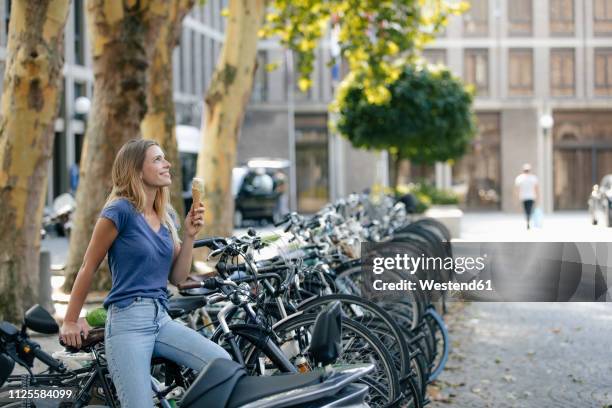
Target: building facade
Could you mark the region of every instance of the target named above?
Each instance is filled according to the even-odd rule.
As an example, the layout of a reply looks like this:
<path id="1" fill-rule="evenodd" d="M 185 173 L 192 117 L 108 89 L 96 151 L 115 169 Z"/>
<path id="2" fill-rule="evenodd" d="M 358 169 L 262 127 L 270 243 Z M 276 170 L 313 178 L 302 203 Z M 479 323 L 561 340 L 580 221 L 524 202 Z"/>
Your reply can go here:
<path id="1" fill-rule="evenodd" d="M 238 162 L 244 162 L 253 157 L 294 158 L 293 184 L 295 192 L 291 204 L 292 208 L 302 211 L 315 211 L 327 202 L 352 191 L 359 191 L 377 182 L 385 182 L 384 155 L 357 151 L 340 138 L 327 134 L 327 104 L 331 101 L 332 89 L 331 70 L 323 65 L 329 58 L 329 48 L 327 44 L 320 47 L 315 74 L 314 87 L 306 94 L 299 92 L 295 86 L 289 86 L 292 80 L 286 55 L 278 43 L 271 41 L 262 41 L 259 46 L 257 71 L 251 100 L 242 127 L 238 151 Z M 71 172 L 80 159 L 86 127 L 86 116 L 77 114 L 75 107 L 76 98 L 84 96 L 91 99 L 93 90 L 93 72 L 86 27 L 85 0 L 73 0 L 65 31 L 65 58 L 63 90 L 59 116 L 56 122 L 53 159 L 49 162 L 49 178 L 47 196 L 47 206 L 59 195 L 71 191 Z M 227 0 L 209 0 L 203 5 L 196 5 L 184 20 L 180 41 L 173 54 L 174 90 L 177 124 L 200 128 L 203 120 L 203 96 L 209 84 L 223 44 L 225 21 L 221 11 L 227 6 Z M 8 27 L 11 8 L 11 0 L 0 0 L 0 72 L 4 72 Z M 264 65 L 275 62 L 280 64 L 276 70 L 268 72 Z"/>
<path id="2" fill-rule="evenodd" d="M 440 164 L 430 168 L 412 166 L 409 172 L 412 178 L 429 177 L 440 186 L 452 188 L 460 194 L 464 209 L 516 211 L 518 207 L 513 197 L 513 181 L 524 162 L 530 162 L 542 183 L 544 206 L 547 211 L 585 208 L 589 191 L 605 174 L 612 173 L 612 0 L 471 0 L 471 10 L 464 15 L 451 18 L 448 26 L 423 53 L 430 62 L 445 64 L 476 89 L 475 107 L 479 123 L 479 132 L 465 157 L 453 164 Z M 345 140 L 328 132 L 328 107 L 339 79 L 327 65 L 331 57 L 329 40 L 325 40 L 318 49 L 314 72 L 314 86 L 306 93 L 299 92 L 294 84 L 291 57 L 277 42 L 266 40 L 259 43 L 258 64 L 252 96 L 242 128 L 238 148 L 238 162 L 261 156 L 294 159 L 292 208 L 312 212 L 326 202 L 377 183 L 388 183 L 388 163 L 385 155 L 353 149 Z M 87 118 L 75 112 L 75 100 L 80 96 L 92 97 L 93 77 L 85 19 L 84 0 L 74 0 L 72 4 L 65 35 L 64 90 L 56 130 L 53 159 L 49 164 L 48 204 L 57 196 L 70 190 L 70 170 L 80 158 Z M 177 124 L 201 127 L 203 99 L 223 43 L 224 19 L 221 12 L 227 0 L 208 0 L 204 6 L 197 5 L 184 21 L 180 42 L 173 55 L 174 83 Z M 11 0 L 0 0 L 0 69 L 3 73 Z M 551 130 L 545 127 L 548 114 L 554 119 Z M 272 62 L 278 66 L 270 73 L 264 68 Z"/>
<path id="3" fill-rule="evenodd" d="M 448 169 L 451 176 L 445 182 L 463 195 L 463 206 L 469 209 L 498 209 L 515 212 L 519 208 L 513 196 L 514 180 L 524 162 L 531 163 L 541 182 L 544 207 L 546 211 L 584 209 L 592 188 L 605 174 L 612 173 L 612 0 L 471 0 L 471 10 L 465 15 L 452 18 L 445 32 L 424 51 L 424 57 L 433 62 L 442 62 L 476 89 L 475 107 L 479 122 L 479 133 L 466 156 Z"/>

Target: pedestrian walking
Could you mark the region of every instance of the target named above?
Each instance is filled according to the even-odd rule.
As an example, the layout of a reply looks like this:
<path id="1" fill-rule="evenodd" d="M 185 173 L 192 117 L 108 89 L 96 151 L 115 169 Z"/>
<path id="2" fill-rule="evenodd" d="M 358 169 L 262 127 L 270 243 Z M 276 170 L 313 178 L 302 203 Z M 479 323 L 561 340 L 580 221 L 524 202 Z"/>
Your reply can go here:
<path id="1" fill-rule="evenodd" d="M 525 163 L 522 168 L 522 173 L 517 176 L 515 180 L 516 191 L 519 199 L 522 203 L 526 218 L 527 230 L 531 227 L 530 223 L 535 204 L 538 200 L 539 194 L 539 184 L 537 176 L 531 173 L 531 166 L 529 163 Z"/>

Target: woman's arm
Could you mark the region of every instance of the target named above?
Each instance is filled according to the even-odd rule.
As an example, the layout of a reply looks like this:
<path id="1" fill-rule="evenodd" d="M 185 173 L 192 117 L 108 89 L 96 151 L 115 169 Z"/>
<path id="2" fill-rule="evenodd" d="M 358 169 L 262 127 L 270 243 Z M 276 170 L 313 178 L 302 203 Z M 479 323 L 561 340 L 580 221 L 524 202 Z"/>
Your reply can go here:
<path id="1" fill-rule="evenodd" d="M 193 244 L 194 239 L 184 234 L 182 245 L 175 245 L 175 259 L 169 279 L 174 286 L 186 280 L 191 268 Z"/>
<path id="2" fill-rule="evenodd" d="M 60 335 L 66 343 L 73 346 L 80 347 L 81 341 L 80 331 L 83 331 L 85 336 L 87 335 L 87 326 L 79 323 L 79 315 L 84 303 L 92 282 L 95 272 L 106 255 L 112 243 L 118 234 L 118 232 L 113 222 L 106 218 L 99 218 L 94 228 L 93 234 L 85 253 L 83 261 L 74 283 L 71 293 L 69 303 Z"/>
<path id="3" fill-rule="evenodd" d="M 174 257 L 172 269 L 168 280 L 174 285 L 177 285 L 186 280 L 189 274 L 191 267 L 193 248 L 193 243 L 203 224 L 204 207 L 200 207 L 196 209 L 192 207 L 186 217 L 185 222 L 185 226 L 182 245 L 175 245 Z"/>

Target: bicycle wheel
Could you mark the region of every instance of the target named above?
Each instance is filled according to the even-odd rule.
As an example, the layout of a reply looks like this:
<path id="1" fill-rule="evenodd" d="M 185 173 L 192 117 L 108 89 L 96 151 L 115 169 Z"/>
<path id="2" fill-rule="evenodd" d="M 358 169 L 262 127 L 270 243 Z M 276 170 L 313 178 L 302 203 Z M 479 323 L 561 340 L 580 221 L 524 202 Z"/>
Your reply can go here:
<path id="1" fill-rule="evenodd" d="M 375 303 L 389 313 L 395 318 L 394 314 L 400 313 L 402 314 L 398 317 L 412 329 L 416 328 L 420 322 L 427 303 L 424 297 L 424 293 L 420 291 L 403 291 L 402 296 L 389 300 L 377 300 Z M 363 278 L 361 266 L 357 266 L 341 272 L 336 278 L 336 285 L 341 292 L 362 297 L 361 289 L 363 285 Z M 390 282 L 392 272 L 388 270 L 387 278 Z M 394 279 L 399 280 L 405 278 L 400 276 L 395 276 Z M 411 279 L 411 277 L 406 278 Z"/>
<path id="2" fill-rule="evenodd" d="M 448 331 L 443 319 L 433 307 L 431 307 L 426 311 L 425 320 L 431 328 L 435 346 L 433 359 L 431 363 L 431 372 L 429 376 L 429 382 L 434 381 L 442 372 L 448 360 L 450 344 Z"/>
<path id="3" fill-rule="evenodd" d="M 342 317 L 342 352 L 335 364 L 358 364 L 365 363 L 374 364 L 375 370 L 360 381 L 369 386 L 368 403 L 371 407 L 381 407 L 395 403 L 400 396 L 399 376 L 391 356 L 382 343 L 371 331 L 356 321 Z M 300 358 L 305 358 L 309 367 L 313 367 L 314 363 L 306 351 L 310 341 L 315 321 L 317 316 L 313 314 L 298 314 L 276 324 L 273 328 L 279 339 L 279 345 L 294 364 Z M 261 355 L 256 347 L 252 347 L 244 353 L 247 367 L 253 367 L 265 363 L 267 373 L 274 374 L 274 369 L 265 358 L 260 359 Z"/>
<path id="4" fill-rule="evenodd" d="M 354 295 L 338 294 L 321 296 L 308 299 L 298 305 L 297 309 L 306 313 L 312 313 L 316 314 L 331 303 L 338 301 L 341 303 L 343 315 L 356 321 L 373 331 L 375 330 L 381 333 L 380 339 L 393 357 L 395 365 L 402 375 L 408 374 L 410 369 L 409 362 L 409 350 L 401 332 L 401 328 L 394 322 L 391 316 L 375 303 Z"/>

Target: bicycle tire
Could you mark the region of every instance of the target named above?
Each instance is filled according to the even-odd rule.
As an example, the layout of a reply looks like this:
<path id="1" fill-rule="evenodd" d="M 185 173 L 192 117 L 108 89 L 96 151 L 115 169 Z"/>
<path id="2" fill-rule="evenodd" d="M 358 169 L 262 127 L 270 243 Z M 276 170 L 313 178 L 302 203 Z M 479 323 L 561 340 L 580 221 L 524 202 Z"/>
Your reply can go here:
<path id="1" fill-rule="evenodd" d="M 353 320 L 343 316 L 342 320 L 343 342 L 350 332 L 358 334 L 370 349 L 367 355 L 369 362 L 375 365 L 374 373 L 361 380 L 370 387 L 369 396 L 369 402 L 372 407 L 380 407 L 396 403 L 401 394 L 399 382 L 399 374 L 395 367 L 391 356 L 382 343 L 374 334 L 364 326 Z M 313 327 L 317 316 L 313 314 L 302 313 L 294 315 L 276 324 L 273 329 L 281 341 L 286 340 L 291 341 L 292 337 L 288 336 L 288 332 L 293 332 L 301 328 Z M 244 354 L 248 367 L 256 364 L 254 360 L 260 357 L 253 353 L 254 348 Z M 386 383 L 377 382 L 374 377 L 375 373 L 382 376 Z M 367 356 L 362 351 L 352 356 Z"/>

